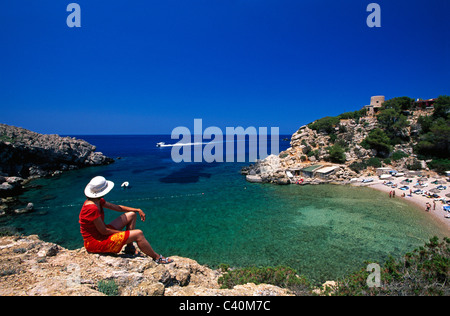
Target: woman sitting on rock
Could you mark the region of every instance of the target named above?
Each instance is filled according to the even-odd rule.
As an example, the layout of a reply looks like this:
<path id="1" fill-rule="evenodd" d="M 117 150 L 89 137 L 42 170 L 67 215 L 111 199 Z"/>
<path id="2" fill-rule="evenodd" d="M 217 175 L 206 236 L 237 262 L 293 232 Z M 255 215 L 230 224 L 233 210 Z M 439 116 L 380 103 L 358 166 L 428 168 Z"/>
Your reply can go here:
<path id="1" fill-rule="evenodd" d="M 125 253 L 135 255 L 137 252 L 132 242 L 136 242 L 140 250 L 147 255 L 151 257 L 159 264 L 164 264 L 174 262 L 169 258 L 165 258 L 161 255 L 156 254 L 144 236 L 142 231 L 135 228 L 137 216 L 136 212 L 138 213 L 142 221 L 145 221 L 145 214 L 142 210 L 129 207 L 116 205 L 105 201 L 103 197 L 113 189 L 114 183 L 105 179 L 104 177 L 98 176 L 91 180 L 86 187 L 84 192 L 87 198 L 83 205 L 79 216 L 80 230 L 84 240 L 84 245 L 87 251 L 93 253 L 119 253 L 124 245 L 127 245 L 125 249 Z M 109 224 L 105 226 L 104 219 L 104 207 L 111 210 L 124 213 Z M 127 230 L 122 231 L 123 227 Z"/>

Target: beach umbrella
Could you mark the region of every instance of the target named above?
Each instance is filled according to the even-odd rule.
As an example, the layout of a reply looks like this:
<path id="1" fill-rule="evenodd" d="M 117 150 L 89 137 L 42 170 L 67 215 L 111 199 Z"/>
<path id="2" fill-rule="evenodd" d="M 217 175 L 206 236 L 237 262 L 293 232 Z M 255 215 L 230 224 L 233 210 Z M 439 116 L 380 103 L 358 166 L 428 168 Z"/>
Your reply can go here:
<path id="1" fill-rule="evenodd" d="M 450 198 L 450 193 L 446 194 L 445 196 Z"/>
<path id="2" fill-rule="evenodd" d="M 440 184 L 446 184 L 446 181 L 442 180 L 438 180 L 437 183 Z"/>
<path id="3" fill-rule="evenodd" d="M 429 192 L 436 193 L 441 193 L 439 192 L 441 191 L 436 188 L 432 188 L 434 189 L 430 189 Z"/>

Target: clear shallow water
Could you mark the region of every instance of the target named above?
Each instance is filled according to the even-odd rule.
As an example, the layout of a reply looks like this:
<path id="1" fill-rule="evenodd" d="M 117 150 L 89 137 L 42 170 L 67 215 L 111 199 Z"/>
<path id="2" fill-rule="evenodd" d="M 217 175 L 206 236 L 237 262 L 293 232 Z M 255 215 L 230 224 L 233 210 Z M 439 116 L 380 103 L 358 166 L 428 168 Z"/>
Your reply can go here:
<path id="1" fill-rule="evenodd" d="M 32 183 L 42 188 L 30 190 L 21 198 L 25 201 L 33 201 L 37 210 L 33 213 L 2 219 L 0 225 L 10 225 L 22 228 L 25 234 L 38 234 L 45 239 L 73 249 L 83 246 L 83 242 L 79 233 L 78 214 L 84 200 L 83 189 L 93 176 L 102 175 L 115 182 L 116 186 L 106 198 L 109 202 L 141 208 L 147 213 L 146 223 L 138 222 L 137 228 L 142 229 L 156 251 L 168 256 L 177 255 L 192 258 L 203 264 L 214 266 L 224 263 L 239 267 L 254 265 L 288 265 L 316 281 L 330 280 L 361 268 L 365 260 L 384 261 L 388 255 L 399 256 L 421 245 L 434 235 L 443 236 L 444 232 L 428 214 L 418 210 L 398 199 L 386 199 L 386 194 L 371 189 L 329 185 L 311 186 L 279 186 L 247 183 L 239 173 L 240 167 L 247 163 L 173 163 L 170 157 L 170 148 L 154 148 L 157 141 L 175 142 L 161 136 L 96 136 L 83 138 L 97 146 L 99 150 L 112 157 L 123 157 L 112 165 L 67 172 L 53 179 L 39 179 Z M 105 221 L 109 222 L 120 214 L 107 210 Z M 120 184 L 127 180 L 133 186 L 127 190 L 120 189 Z M 290 146 L 288 142 L 280 142 L 280 146 Z"/>

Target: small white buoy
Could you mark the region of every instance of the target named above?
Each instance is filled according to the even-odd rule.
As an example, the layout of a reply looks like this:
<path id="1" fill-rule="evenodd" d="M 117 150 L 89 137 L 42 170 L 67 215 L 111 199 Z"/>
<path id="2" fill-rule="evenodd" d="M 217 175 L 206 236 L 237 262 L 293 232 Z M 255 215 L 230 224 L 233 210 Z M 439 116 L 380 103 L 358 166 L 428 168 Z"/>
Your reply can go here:
<path id="1" fill-rule="evenodd" d="M 123 183 L 122 183 L 121 187 L 123 188 L 127 188 L 129 186 L 129 182 L 125 182 Z"/>

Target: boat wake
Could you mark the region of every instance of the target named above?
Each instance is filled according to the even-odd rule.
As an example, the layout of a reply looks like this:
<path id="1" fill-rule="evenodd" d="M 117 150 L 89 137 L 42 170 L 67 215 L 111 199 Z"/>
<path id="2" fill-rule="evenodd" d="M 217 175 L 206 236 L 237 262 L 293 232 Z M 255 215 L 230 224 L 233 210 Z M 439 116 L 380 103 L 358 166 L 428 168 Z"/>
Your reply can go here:
<path id="1" fill-rule="evenodd" d="M 206 144 L 201 142 L 191 143 L 180 143 L 170 144 L 166 144 L 162 142 L 161 143 L 157 143 L 156 147 L 169 147 L 184 146 L 201 145 Z"/>
<path id="2" fill-rule="evenodd" d="M 232 142 L 235 142 L 233 141 L 214 141 L 212 142 L 203 142 L 185 143 L 180 143 L 180 142 L 173 144 L 167 144 L 163 142 L 160 142 L 156 144 L 156 147 L 168 147 L 187 146 L 197 145 L 216 144 Z M 239 139 L 237 142 L 242 142 Z M 245 141 L 246 140 L 242 140 L 244 143 Z"/>

